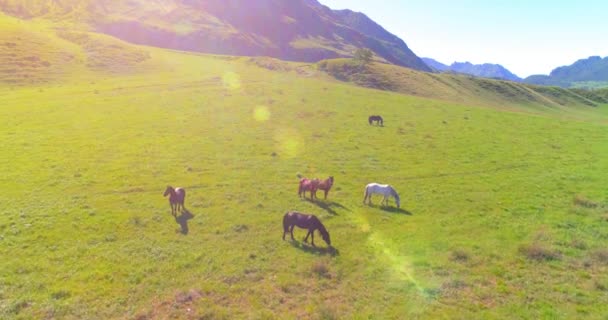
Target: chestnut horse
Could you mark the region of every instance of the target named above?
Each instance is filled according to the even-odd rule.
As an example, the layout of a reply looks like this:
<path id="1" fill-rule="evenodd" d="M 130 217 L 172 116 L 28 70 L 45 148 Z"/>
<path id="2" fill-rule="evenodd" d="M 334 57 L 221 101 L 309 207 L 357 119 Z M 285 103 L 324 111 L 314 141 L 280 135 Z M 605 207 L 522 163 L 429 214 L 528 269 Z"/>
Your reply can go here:
<path id="1" fill-rule="evenodd" d="M 331 176 L 325 180 L 319 181 L 315 189 L 313 191 L 315 199 L 316 197 L 316 192 L 319 188 L 320 189 L 324 191 L 324 198 L 326 201 L 328 193 L 332 186 L 333 186 L 334 180 L 333 176 Z"/>
<path id="2" fill-rule="evenodd" d="M 307 243 L 309 235 L 311 238 L 311 243 L 313 247 L 315 247 L 314 240 L 314 231 L 318 229 L 324 241 L 331 247 L 331 242 L 329 233 L 319 219 L 315 216 L 297 212 L 286 212 L 283 218 L 283 228 L 284 232 L 282 238 L 284 241 L 286 232 L 290 232 L 292 240 L 295 240 L 293 234 L 293 230 L 295 226 L 309 230 L 303 241 Z"/>
<path id="3" fill-rule="evenodd" d="M 318 184 L 320 183 L 319 179 L 313 179 L 301 178 L 299 183 L 299 187 L 298 194 L 300 198 L 304 197 L 305 199 L 305 193 L 306 191 L 310 191 L 310 195 L 311 199 L 312 200 Z"/>
<path id="4" fill-rule="evenodd" d="M 368 119 L 369 124 L 372 125 L 373 122 L 376 121 L 376 124 L 382 126 L 383 126 L 383 118 L 381 116 L 377 115 L 370 115 Z"/>
<path id="5" fill-rule="evenodd" d="M 174 188 L 168 185 L 163 195 L 165 197 L 169 194 L 169 200 L 173 216 L 176 216 L 177 211 L 181 212 L 184 208 L 185 210 L 184 204 L 186 193 L 185 189 L 179 187 L 174 189 Z"/>

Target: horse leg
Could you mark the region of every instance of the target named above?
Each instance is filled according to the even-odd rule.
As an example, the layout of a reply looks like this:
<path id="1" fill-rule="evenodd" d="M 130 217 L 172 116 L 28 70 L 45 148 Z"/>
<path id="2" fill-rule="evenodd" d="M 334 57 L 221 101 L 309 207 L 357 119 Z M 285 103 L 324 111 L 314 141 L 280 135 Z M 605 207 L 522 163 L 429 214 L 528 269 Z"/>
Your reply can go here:
<path id="1" fill-rule="evenodd" d="M 314 230 L 313 230 L 309 233 L 311 233 L 311 245 L 314 247 L 316 247 L 314 243 Z"/>
<path id="2" fill-rule="evenodd" d="M 293 241 L 295 241 L 294 237 L 293 232 L 295 225 L 292 225 L 290 229 L 291 239 Z"/>
<path id="3" fill-rule="evenodd" d="M 324 190 L 324 198 L 326 201 L 327 197 L 329 190 Z"/>
<path id="4" fill-rule="evenodd" d="M 307 243 L 308 243 L 308 237 L 309 237 L 311 233 L 310 228 L 309 230 L 305 238 L 304 237 L 304 242 Z"/>

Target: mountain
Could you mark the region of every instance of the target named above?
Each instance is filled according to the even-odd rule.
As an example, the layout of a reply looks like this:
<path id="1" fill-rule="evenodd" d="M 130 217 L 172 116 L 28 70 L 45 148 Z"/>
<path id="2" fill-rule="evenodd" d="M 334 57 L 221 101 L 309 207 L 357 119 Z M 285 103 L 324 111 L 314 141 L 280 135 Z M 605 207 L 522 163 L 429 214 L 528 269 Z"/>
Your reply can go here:
<path id="1" fill-rule="evenodd" d="M 0 0 L 0 11 L 13 16 L 29 19 L 41 17 L 107 34 L 132 43 L 182 50 L 219 54 L 257 56 L 268 56 L 287 60 L 313 62 L 329 58 L 350 57 L 357 48 L 365 47 L 374 51 L 377 60 L 424 71 L 432 71 L 408 47 L 404 41 L 387 31 L 364 14 L 346 10 L 332 10 L 315 0 L 135 0 L 125 1 L 103 0 L 56 0 L 52 1 L 36 0 L 21 1 L 11 0 Z"/>
<path id="2" fill-rule="evenodd" d="M 425 62 L 429 67 L 435 71 L 440 72 L 445 72 L 450 71 L 450 66 L 446 65 L 435 60 L 431 58 L 422 58 L 423 62 Z"/>
<path id="3" fill-rule="evenodd" d="M 533 84 L 550 85 L 565 87 L 608 87 L 608 57 L 601 58 L 600 56 L 592 56 L 588 58 L 579 60 L 569 66 L 563 66 L 555 69 L 548 75 L 533 75 L 525 79 L 524 82 Z"/>
<path id="4" fill-rule="evenodd" d="M 441 63 L 431 58 L 422 58 L 423 61 L 434 70 L 441 72 L 451 72 L 467 74 L 487 78 L 500 79 L 514 81 L 521 81 L 521 78 L 520 78 L 499 64 L 490 64 L 488 63 L 475 65 L 468 62 L 455 62 L 449 66 Z"/>

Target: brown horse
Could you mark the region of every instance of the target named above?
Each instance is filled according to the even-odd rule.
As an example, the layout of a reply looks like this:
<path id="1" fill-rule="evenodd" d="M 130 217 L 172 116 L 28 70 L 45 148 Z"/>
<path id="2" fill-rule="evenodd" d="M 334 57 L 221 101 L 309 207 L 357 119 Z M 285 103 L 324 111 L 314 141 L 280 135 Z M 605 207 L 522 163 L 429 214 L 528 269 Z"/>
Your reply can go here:
<path id="1" fill-rule="evenodd" d="M 368 119 L 369 124 L 372 125 L 373 122 L 376 121 L 376 124 L 382 126 L 383 126 L 383 118 L 381 116 L 377 115 L 370 115 Z"/>
<path id="2" fill-rule="evenodd" d="M 305 193 L 306 191 L 310 191 L 310 196 L 311 200 L 313 200 L 313 196 L 315 196 L 314 192 L 316 191 L 317 186 L 320 182 L 319 179 L 313 179 L 301 178 L 299 183 L 299 187 L 298 194 L 300 198 L 304 197 L 305 199 Z"/>
<path id="3" fill-rule="evenodd" d="M 315 246 L 314 241 L 314 231 L 318 229 L 324 241 L 331 247 L 331 242 L 329 233 L 319 219 L 315 216 L 297 212 L 286 212 L 283 218 L 283 228 L 284 232 L 282 238 L 285 241 L 285 233 L 290 232 L 292 240 L 295 240 L 293 234 L 293 230 L 296 225 L 300 228 L 308 229 L 308 232 L 303 241 L 307 243 L 309 235 L 311 238 L 311 243 L 313 247 Z"/>
<path id="4" fill-rule="evenodd" d="M 333 176 L 331 176 L 325 180 L 319 181 L 314 190 L 313 191 L 315 199 L 316 197 L 316 192 L 319 188 L 320 189 L 324 191 L 324 198 L 326 201 L 328 193 L 333 185 L 334 181 L 334 180 Z"/>
<path id="5" fill-rule="evenodd" d="M 179 211 L 185 210 L 184 204 L 186 193 L 185 189 L 181 188 L 174 188 L 168 185 L 163 195 L 165 197 L 169 194 L 169 200 L 173 216 L 176 216 L 176 212 Z"/>

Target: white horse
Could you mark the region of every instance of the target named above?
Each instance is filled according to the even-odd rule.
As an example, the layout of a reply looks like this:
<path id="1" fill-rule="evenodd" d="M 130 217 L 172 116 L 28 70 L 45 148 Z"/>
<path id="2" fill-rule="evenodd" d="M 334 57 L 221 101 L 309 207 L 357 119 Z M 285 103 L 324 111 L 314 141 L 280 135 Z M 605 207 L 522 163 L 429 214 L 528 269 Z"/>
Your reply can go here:
<path id="1" fill-rule="evenodd" d="M 371 204 L 371 197 L 374 193 L 383 195 L 384 197 L 381 202 L 381 206 L 383 204 L 389 205 L 389 198 L 390 196 L 394 197 L 396 204 L 397 208 L 400 208 L 400 197 L 392 186 L 386 184 L 370 183 L 365 188 L 365 193 L 363 203 L 365 204 L 366 200 L 368 200 L 368 203 Z"/>

